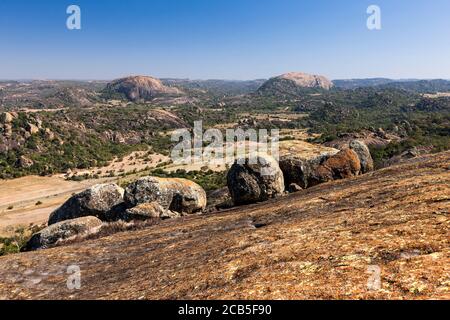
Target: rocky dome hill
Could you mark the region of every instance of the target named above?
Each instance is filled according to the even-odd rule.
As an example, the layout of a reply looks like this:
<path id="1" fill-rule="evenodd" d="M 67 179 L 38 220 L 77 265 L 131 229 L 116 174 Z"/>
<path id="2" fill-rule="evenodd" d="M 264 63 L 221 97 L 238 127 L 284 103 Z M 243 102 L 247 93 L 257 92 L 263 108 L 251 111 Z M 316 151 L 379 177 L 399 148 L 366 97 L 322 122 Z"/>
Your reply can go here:
<path id="1" fill-rule="evenodd" d="M 298 95 L 303 93 L 307 90 L 315 89 L 316 90 L 328 90 L 332 88 L 333 84 L 330 80 L 323 76 L 319 75 L 314 75 L 298 72 L 291 72 L 270 79 L 263 84 L 257 91 L 262 94 L 273 95 L 277 94 L 286 95 Z"/>
<path id="2" fill-rule="evenodd" d="M 448 270 L 449 242 L 448 236 L 450 204 L 450 151 L 409 160 L 402 164 L 336 181 L 328 179 L 351 173 L 353 169 L 362 170 L 366 165 L 365 150 L 358 145 L 350 145 L 351 150 L 347 149 L 311 167 L 327 181 L 298 192 L 272 198 L 281 184 L 265 181 L 266 185 L 275 186 L 265 202 L 246 205 L 210 214 L 187 214 L 175 219 L 167 219 L 145 228 L 77 242 L 64 246 L 0 257 L 0 298 L 17 299 L 37 298 L 44 299 L 389 299 L 445 299 L 449 292 Z M 110 192 L 120 198 L 124 192 L 125 203 L 137 206 L 127 210 L 127 215 L 160 214 L 173 208 L 172 204 L 182 205 L 181 211 L 204 206 L 204 194 L 198 191 L 199 199 L 189 192 L 175 193 L 166 181 L 144 178 L 122 190 L 106 186 L 75 197 L 85 202 L 87 209 L 101 205 L 92 201 L 94 193 Z M 82 217 L 77 220 L 65 220 L 50 227 L 41 233 L 41 240 L 55 233 L 66 235 L 78 231 L 98 228 L 101 223 L 96 217 Z M 67 286 L 67 267 L 75 264 L 81 268 L 82 290 L 68 291 Z M 244 165 L 237 173 L 250 183 L 258 177 Z M 380 270 L 380 288 L 367 287 L 374 270 Z M 344 165 L 347 154 L 361 159 L 359 168 Z M 154 189 L 165 188 L 160 199 L 146 199 L 146 194 Z M 292 159 L 285 164 L 303 167 L 302 160 Z M 160 201 L 148 207 L 139 207 L 141 201 Z M 172 199 L 167 203 L 164 193 Z M 108 207 L 116 204 L 114 197 Z"/>
<path id="3" fill-rule="evenodd" d="M 131 76 L 124 78 L 118 79 L 108 83 L 104 92 L 106 95 L 117 96 L 124 95 L 127 99 L 132 101 L 147 100 L 151 100 L 158 97 L 168 95 L 181 95 L 183 92 L 178 88 L 166 86 L 158 79 L 148 76 Z"/>

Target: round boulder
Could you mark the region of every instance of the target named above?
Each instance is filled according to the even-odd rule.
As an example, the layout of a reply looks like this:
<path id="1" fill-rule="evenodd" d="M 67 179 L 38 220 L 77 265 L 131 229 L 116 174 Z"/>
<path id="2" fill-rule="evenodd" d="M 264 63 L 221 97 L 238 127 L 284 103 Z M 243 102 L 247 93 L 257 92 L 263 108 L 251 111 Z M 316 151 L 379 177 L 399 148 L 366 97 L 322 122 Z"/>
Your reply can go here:
<path id="1" fill-rule="evenodd" d="M 283 194 L 285 187 L 283 174 L 277 162 L 273 157 L 266 155 L 259 155 L 254 157 L 243 159 L 238 159 L 231 167 L 227 175 L 227 185 L 235 205 L 244 205 L 267 200 Z"/>
<path id="2" fill-rule="evenodd" d="M 310 177 L 310 185 L 314 185 L 325 182 L 340 179 L 344 179 L 359 175 L 361 170 L 360 162 L 358 156 L 353 150 L 349 149 L 345 149 L 327 159 L 320 165 L 317 168 Z"/>
<path id="3" fill-rule="evenodd" d="M 374 169 L 374 163 L 370 152 L 369 149 L 365 143 L 361 141 L 357 140 L 352 140 L 349 145 L 350 149 L 354 151 L 357 155 L 360 161 L 361 168 L 361 172 L 362 174 L 373 171 Z"/>
<path id="4" fill-rule="evenodd" d="M 306 159 L 293 155 L 287 155 L 282 157 L 279 162 L 280 169 L 282 170 L 284 177 L 285 183 L 287 187 L 291 184 L 296 184 L 304 189 L 310 187 L 311 181 L 314 185 L 314 182 L 310 178 L 316 170 L 319 165 L 324 162 L 327 158 L 331 156 L 330 154 L 323 154 L 316 157 Z"/>
<path id="5" fill-rule="evenodd" d="M 128 208 L 134 207 L 140 204 L 155 202 L 159 203 L 165 210 L 169 210 L 181 213 L 187 213 L 189 214 L 202 211 L 205 209 L 207 201 L 206 194 L 202 187 L 195 183 L 187 179 L 173 178 L 143 177 L 130 184 L 125 191 L 124 199 Z"/>
<path id="6" fill-rule="evenodd" d="M 79 218 L 60 222 L 49 226 L 37 233 L 33 235 L 22 250 L 25 251 L 29 251 L 48 248 L 49 246 L 53 245 L 62 240 L 64 240 L 74 236 L 83 234 L 94 233 L 98 231 L 102 225 L 102 221 L 95 217 L 91 216 L 87 216 Z"/>
<path id="7" fill-rule="evenodd" d="M 80 193 L 73 196 L 51 214 L 49 218 L 48 224 L 51 225 L 58 222 L 70 219 L 73 219 L 85 216 L 94 216 L 104 221 L 111 221 L 116 220 L 116 216 L 123 208 L 123 201 L 124 189 L 115 184 L 98 184 Z"/>

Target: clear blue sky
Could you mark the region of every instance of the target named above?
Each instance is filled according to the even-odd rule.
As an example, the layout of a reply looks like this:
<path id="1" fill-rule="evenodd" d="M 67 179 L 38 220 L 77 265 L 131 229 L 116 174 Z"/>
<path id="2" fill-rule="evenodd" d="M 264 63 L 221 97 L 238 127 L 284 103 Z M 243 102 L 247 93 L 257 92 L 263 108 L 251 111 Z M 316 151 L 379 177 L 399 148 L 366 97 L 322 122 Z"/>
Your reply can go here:
<path id="1" fill-rule="evenodd" d="M 45 78 L 50 79 L 110 79 L 131 74 L 144 74 L 158 77 L 243 79 L 265 78 L 290 71 L 300 71 L 323 74 L 331 78 L 382 77 L 401 78 L 450 78 L 450 0 L 444 0 L 255 0 L 70 0 L 0 0 L 0 79 Z M 66 8 L 71 4 L 80 5 L 82 12 L 82 30 L 70 31 L 66 28 Z M 381 6 L 382 31 L 369 31 L 366 26 L 366 9 L 371 3 Z"/>

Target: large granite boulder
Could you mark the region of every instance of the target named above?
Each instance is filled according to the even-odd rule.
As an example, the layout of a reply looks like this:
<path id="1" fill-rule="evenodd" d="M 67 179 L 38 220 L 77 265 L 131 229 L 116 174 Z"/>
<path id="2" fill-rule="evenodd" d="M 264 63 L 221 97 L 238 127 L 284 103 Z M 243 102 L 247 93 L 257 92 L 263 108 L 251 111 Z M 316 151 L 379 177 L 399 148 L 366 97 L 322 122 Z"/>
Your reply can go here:
<path id="1" fill-rule="evenodd" d="M 362 172 L 360 158 L 356 152 L 348 147 L 336 153 L 329 153 L 323 154 L 314 158 L 304 159 L 300 157 L 292 155 L 288 155 L 281 158 L 279 164 L 284 176 L 286 185 L 296 184 L 302 188 L 309 188 L 318 184 L 338 179 L 343 179 L 358 175 Z M 366 154 L 363 148 L 360 144 L 354 146 L 362 155 L 361 157 L 367 160 L 366 170 L 370 168 L 369 158 Z M 373 169 L 373 161 L 372 166 Z"/>
<path id="2" fill-rule="evenodd" d="M 60 222 L 51 225 L 33 235 L 22 250 L 24 251 L 28 251 L 47 248 L 52 245 L 56 244 L 60 241 L 79 235 L 98 232 L 102 224 L 101 220 L 92 216 L 87 216 L 79 218 Z"/>
<path id="3" fill-rule="evenodd" d="M 353 150 L 349 149 L 345 149 L 336 154 L 329 157 L 321 164 L 319 165 L 309 178 L 309 185 L 314 185 L 325 182 L 340 179 L 344 179 L 359 175 L 361 170 L 360 162 L 357 154 Z"/>
<path id="4" fill-rule="evenodd" d="M 244 205 L 267 200 L 283 194 L 285 187 L 283 174 L 277 162 L 273 157 L 266 155 L 258 155 L 253 158 L 239 159 L 232 165 L 227 175 L 227 185 L 232 198 L 235 205 Z"/>
<path id="5" fill-rule="evenodd" d="M 364 174 L 366 173 L 374 170 L 374 163 L 370 152 L 369 149 L 365 143 L 359 140 L 354 140 L 349 143 L 350 150 L 351 149 L 357 154 L 360 161 L 361 169 L 361 173 Z"/>
<path id="6" fill-rule="evenodd" d="M 185 213 L 189 214 L 204 211 L 207 201 L 206 194 L 202 187 L 195 183 L 187 179 L 171 178 L 147 177 L 143 177 L 130 184 L 125 191 L 124 199 L 128 208 L 134 207 L 140 204 L 155 202 L 159 203 L 165 210 L 169 210 L 181 213 Z"/>
<path id="7" fill-rule="evenodd" d="M 328 154 L 323 154 L 316 157 L 307 159 L 297 156 L 289 154 L 280 158 L 279 165 L 283 173 L 286 186 L 293 184 L 297 184 L 299 186 L 304 189 L 312 186 L 310 184 L 316 184 L 314 180 L 311 180 L 311 176 L 324 161 L 331 156 Z"/>
<path id="8" fill-rule="evenodd" d="M 123 202 L 124 189 L 115 184 L 99 184 L 73 196 L 51 214 L 49 218 L 48 224 L 51 225 L 58 222 L 70 219 L 73 219 L 85 216 L 94 216 L 104 221 L 112 221 L 116 220 L 116 215 L 123 210 Z"/>

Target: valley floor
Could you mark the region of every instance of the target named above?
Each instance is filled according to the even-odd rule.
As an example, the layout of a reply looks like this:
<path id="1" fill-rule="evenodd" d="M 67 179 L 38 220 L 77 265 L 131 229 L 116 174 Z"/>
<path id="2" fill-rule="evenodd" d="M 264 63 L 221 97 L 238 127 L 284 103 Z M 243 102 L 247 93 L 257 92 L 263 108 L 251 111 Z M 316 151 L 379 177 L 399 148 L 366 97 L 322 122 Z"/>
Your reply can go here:
<path id="1" fill-rule="evenodd" d="M 79 192 L 96 183 L 100 183 L 96 180 L 88 180 L 80 182 L 70 181 L 65 180 L 61 174 L 50 177 L 29 176 L 11 180 L 0 180 L 0 236 L 7 236 L 14 233 L 19 226 L 27 226 L 31 224 L 39 224 L 46 223 L 48 219 L 49 213 L 58 207 L 74 193 Z"/>
<path id="2" fill-rule="evenodd" d="M 276 299 L 450 299 L 450 243 L 449 230 L 450 196 L 450 151 L 411 160 L 405 163 L 355 178 L 323 184 L 301 192 L 263 203 L 231 209 L 217 214 L 186 217 L 163 222 L 142 230 L 119 233 L 111 236 L 51 249 L 0 257 L 0 298 L 17 299 Z M 79 265 L 81 272 L 81 289 L 72 291 L 67 288 L 67 268 L 72 265 Z"/>
<path id="3" fill-rule="evenodd" d="M 88 179 L 81 181 L 75 181 L 67 180 L 65 175 L 61 174 L 43 177 L 39 176 L 29 176 L 8 180 L 0 180 L 0 237 L 5 237 L 13 235 L 19 227 L 27 227 L 32 224 L 38 225 L 47 223 L 50 213 L 63 204 L 72 194 L 80 192 L 96 184 L 112 181 L 117 182 L 121 180 L 120 173 L 127 173 L 126 179 L 130 179 L 137 176 L 133 172 L 139 172 L 148 168 L 154 168 L 159 164 L 168 160 L 169 158 L 160 154 L 153 154 L 144 159 L 145 152 L 134 152 L 121 159 L 116 159 L 107 166 L 99 168 L 92 168 L 84 170 L 75 170 L 70 173 L 80 176 L 87 174 L 91 176 L 97 173 L 100 178 L 96 179 Z M 114 172 L 114 177 L 107 177 L 110 172 Z"/>

